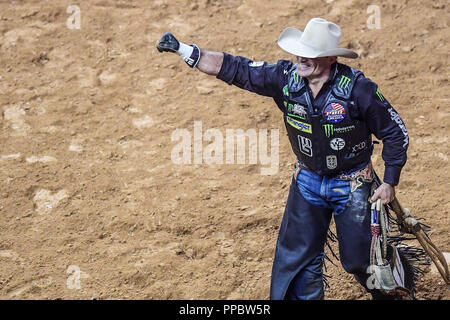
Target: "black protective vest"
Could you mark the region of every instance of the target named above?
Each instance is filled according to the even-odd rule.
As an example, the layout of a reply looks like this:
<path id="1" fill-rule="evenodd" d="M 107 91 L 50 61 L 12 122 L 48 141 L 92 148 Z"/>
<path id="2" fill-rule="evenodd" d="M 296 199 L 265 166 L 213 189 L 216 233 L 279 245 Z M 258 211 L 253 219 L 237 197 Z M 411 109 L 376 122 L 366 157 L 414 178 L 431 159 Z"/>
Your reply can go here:
<path id="1" fill-rule="evenodd" d="M 324 105 L 319 109 L 315 110 L 310 99 L 305 81 L 297 73 L 297 63 L 289 71 L 289 82 L 283 89 L 285 102 L 284 121 L 292 148 L 298 159 L 311 170 L 321 175 L 334 176 L 348 171 L 363 163 L 369 161 L 373 148 L 370 131 L 362 120 L 358 120 L 358 112 L 356 104 L 351 95 L 356 79 L 364 76 L 362 72 L 342 64 L 337 63 L 336 75 L 327 93 Z"/>

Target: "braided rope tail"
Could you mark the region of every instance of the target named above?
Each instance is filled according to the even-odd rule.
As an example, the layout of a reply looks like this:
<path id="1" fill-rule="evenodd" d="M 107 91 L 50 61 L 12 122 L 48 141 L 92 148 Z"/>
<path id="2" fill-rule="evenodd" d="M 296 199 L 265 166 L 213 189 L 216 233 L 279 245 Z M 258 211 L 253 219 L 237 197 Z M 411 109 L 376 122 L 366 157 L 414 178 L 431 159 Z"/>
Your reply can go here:
<path id="1" fill-rule="evenodd" d="M 393 201 L 388 204 L 388 208 L 395 212 L 398 226 L 399 224 L 401 234 L 408 233 L 413 234 L 418 240 L 422 247 L 432 260 L 443 279 L 447 285 L 450 285 L 450 275 L 447 263 L 445 257 L 422 228 L 420 223 L 412 216 L 410 210 L 402 207 L 396 196 Z M 381 185 L 381 181 L 374 170 L 375 181 L 378 186 Z"/>

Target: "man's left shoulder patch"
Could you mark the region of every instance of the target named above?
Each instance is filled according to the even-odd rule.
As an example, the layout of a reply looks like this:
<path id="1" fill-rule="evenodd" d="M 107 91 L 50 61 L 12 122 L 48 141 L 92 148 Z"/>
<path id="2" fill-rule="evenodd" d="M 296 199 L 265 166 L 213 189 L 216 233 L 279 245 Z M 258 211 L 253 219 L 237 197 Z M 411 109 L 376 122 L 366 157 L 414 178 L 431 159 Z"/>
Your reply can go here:
<path id="1" fill-rule="evenodd" d="M 265 62 L 263 61 L 259 61 L 255 62 L 250 62 L 249 65 L 251 67 L 258 67 L 263 66 Z"/>

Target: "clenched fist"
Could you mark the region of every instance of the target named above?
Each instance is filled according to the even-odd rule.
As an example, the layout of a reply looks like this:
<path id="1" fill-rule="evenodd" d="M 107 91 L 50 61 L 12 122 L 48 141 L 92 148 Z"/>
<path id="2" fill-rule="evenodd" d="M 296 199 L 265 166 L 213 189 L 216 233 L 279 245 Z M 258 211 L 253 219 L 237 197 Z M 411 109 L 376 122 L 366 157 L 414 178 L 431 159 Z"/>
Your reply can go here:
<path id="1" fill-rule="evenodd" d="M 169 32 L 166 32 L 157 43 L 157 48 L 159 52 L 171 52 L 176 53 L 181 56 L 183 60 L 187 63 L 190 68 L 195 68 L 199 61 L 201 52 L 198 46 L 194 44 L 190 45 L 187 45 L 177 40 L 174 35 Z"/>
<path id="2" fill-rule="evenodd" d="M 166 32 L 157 43 L 157 48 L 159 52 L 170 52 L 177 53 L 180 47 L 180 42 L 176 39 L 174 35 L 169 32 Z"/>

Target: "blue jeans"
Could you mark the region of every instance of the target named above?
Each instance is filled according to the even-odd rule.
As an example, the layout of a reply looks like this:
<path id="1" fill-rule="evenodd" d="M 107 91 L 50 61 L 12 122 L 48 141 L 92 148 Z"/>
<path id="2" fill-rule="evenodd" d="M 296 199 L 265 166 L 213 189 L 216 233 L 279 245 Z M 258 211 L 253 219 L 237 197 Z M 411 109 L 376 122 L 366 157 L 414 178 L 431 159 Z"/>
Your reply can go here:
<path id="1" fill-rule="evenodd" d="M 349 196 L 351 190 L 350 181 L 346 181 L 336 178 L 321 176 L 313 172 L 304 169 L 299 172 L 297 179 L 297 185 L 304 198 L 309 202 L 315 206 L 320 207 L 333 209 L 334 213 L 338 215 L 344 211 L 346 203 L 348 202 Z"/>
<path id="2" fill-rule="evenodd" d="M 308 300 L 324 298 L 323 273 L 324 246 L 326 241 L 329 224 L 334 213 L 341 263 L 345 270 L 353 275 L 364 287 L 368 276 L 369 257 L 371 240 L 370 225 L 370 205 L 368 200 L 372 183 L 366 182 L 360 184 L 352 191 L 349 181 L 318 175 L 302 168 L 297 177 L 293 177 L 283 219 L 280 227 L 272 272 L 271 287 L 271 299 L 293 299 Z"/>

